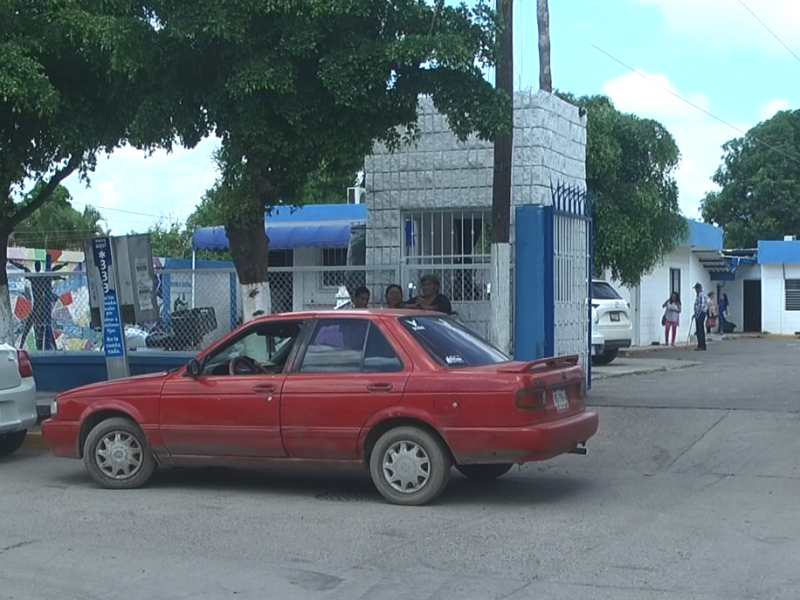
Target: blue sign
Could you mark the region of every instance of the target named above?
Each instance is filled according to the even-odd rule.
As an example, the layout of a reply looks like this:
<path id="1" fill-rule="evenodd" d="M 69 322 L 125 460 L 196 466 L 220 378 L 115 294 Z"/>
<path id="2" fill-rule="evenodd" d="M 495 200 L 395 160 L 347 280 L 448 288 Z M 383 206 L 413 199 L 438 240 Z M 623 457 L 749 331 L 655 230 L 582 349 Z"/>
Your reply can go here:
<path id="1" fill-rule="evenodd" d="M 112 258 L 109 238 L 92 238 L 92 249 L 94 261 L 99 271 L 103 294 L 103 317 L 104 351 L 106 357 L 125 357 L 125 343 L 116 291 L 111 288 L 110 277 L 110 270 L 112 266 Z"/>

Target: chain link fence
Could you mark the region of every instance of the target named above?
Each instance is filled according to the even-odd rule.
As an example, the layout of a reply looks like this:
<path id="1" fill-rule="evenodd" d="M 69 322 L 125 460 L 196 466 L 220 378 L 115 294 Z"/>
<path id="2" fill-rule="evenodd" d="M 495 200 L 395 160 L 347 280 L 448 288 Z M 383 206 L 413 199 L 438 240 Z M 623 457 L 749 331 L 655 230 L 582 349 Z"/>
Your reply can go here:
<path id="1" fill-rule="evenodd" d="M 242 323 L 242 298 L 235 269 L 217 269 L 156 269 L 155 276 L 160 319 L 153 323 L 125 323 L 126 344 L 129 351 L 200 351 Z M 32 273 L 9 273 L 9 279 L 15 346 L 33 351 L 103 351 L 103 339 L 100 323 L 92 319 L 87 278 L 84 272 Z M 272 268 L 269 273 L 272 313 L 343 308 L 350 306 L 350 297 L 359 286 L 366 286 L 371 292 L 370 306 L 382 306 L 387 285 L 402 284 L 400 267 L 327 267 Z"/>
<path id="2" fill-rule="evenodd" d="M 455 317 L 482 335 L 487 336 L 489 319 L 489 264 L 453 265 L 420 264 L 416 265 L 336 267 L 290 267 L 272 268 L 269 273 L 272 313 L 348 308 L 356 289 L 364 285 L 371 292 L 370 306 L 379 308 L 383 303 L 387 286 L 397 284 L 403 288 L 405 299 L 417 295 L 420 276 L 435 273 L 441 281 L 441 292 L 450 298 Z M 156 269 L 156 290 L 160 319 L 151 323 L 125 323 L 126 347 L 131 351 L 200 351 L 227 334 L 242 322 L 242 298 L 235 269 Z M 15 346 L 32 351 L 103 351 L 103 339 L 100 323 L 92 319 L 87 278 L 84 272 L 60 272 L 56 273 L 9 273 Z"/>

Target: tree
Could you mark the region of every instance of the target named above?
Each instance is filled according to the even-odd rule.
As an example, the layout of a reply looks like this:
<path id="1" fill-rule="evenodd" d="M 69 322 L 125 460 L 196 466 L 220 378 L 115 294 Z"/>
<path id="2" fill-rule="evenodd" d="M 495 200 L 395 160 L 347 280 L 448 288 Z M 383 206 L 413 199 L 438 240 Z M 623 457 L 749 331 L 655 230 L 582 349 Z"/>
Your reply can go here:
<path id="1" fill-rule="evenodd" d="M 62 181 L 76 170 L 85 177 L 93 169 L 97 153 L 112 150 L 128 137 L 145 140 L 133 132 L 141 94 L 153 87 L 143 85 L 137 76 L 143 71 L 136 57 L 149 57 L 149 37 L 155 34 L 154 28 L 140 6 L 121 0 L 107 0 L 101 3 L 85 0 L 6 0 L 0 4 L 0 161 L 0 263 L 6 264 L 8 240 L 13 231 L 54 195 Z M 4 267 L 0 272 L 0 341 L 11 340 L 11 315 L 7 276 Z M 30 195 L 24 193 L 27 182 L 36 182 Z M 140 131 L 151 121 L 143 118 Z"/>
<path id="2" fill-rule="evenodd" d="M 567 101 L 587 108 L 587 128 L 586 175 L 588 192 L 593 203 L 594 246 L 594 273 L 609 269 L 613 277 L 627 286 L 637 286 L 642 276 L 646 274 L 687 235 L 687 224 L 679 209 L 677 186 L 674 175 L 680 160 L 680 151 L 672 136 L 660 122 L 620 112 L 607 97 L 600 95 L 576 97 L 567 93 L 558 93 Z"/>
<path id="3" fill-rule="evenodd" d="M 712 178 L 722 189 L 708 193 L 701 201 L 701 215 L 706 222 L 719 224 L 725 231 L 725 242 L 728 247 L 743 248 L 754 248 L 759 240 L 782 239 L 784 235 L 800 233 L 800 126 L 800 110 L 780 112 L 749 130 L 744 137 L 733 139 L 723 146 L 723 162 Z"/>
<path id="4" fill-rule="evenodd" d="M 160 38 L 172 50 L 165 58 L 184 99 L 199 101 L 203 122 L 221 138 L 222 177 L 216 192 L 224 197 L 223 217 L 239 279 L 244 288 L 244 318 L 259 309 L 269 311 L 267 287 L 268 243 L 263 224 L 265 209 L 296 197 L 310 174 L 322 166 L 335 173 L 368 155 L 375 140 L 394 147 L 415 135 L 419 95 L 432 96 L 435 106 L 448 116 L 451 128 L 462 140 L 474 131 L 488 140 L 500 129 L 510 127 L 509 97 L 496 91 L 483 77 L 481 67 L 492 63 L 494 56 L 494 15 L 482 1 L 471 9 L 464 6 L 429 5 L 423 0 L 312 0 L 302 3 L 285 1 L 232 3 L 222 0 L 152 0 L 151 6 Z"/>
<path id="5" fill-rule="evenodd" d="M 552 93 L 551 57 L 550 44 L 549 11 L 548 0 L 537 0 L 538 51 L 539 63 L 539 86 L 541 90 Z"/>
<path id="6" fill-rule="evenodd" d="M 76 210 L 71 203 L 72 198 L 68 190 L 59 184 L 53 192 L 50 200 L 43 205 L 14 229 L 10 241 L 15 245 L 33 248 L 71 250 L 83 250 L 84 241 L 92 237 L 107 233 L 103 225 L 104 217 L 95 207 L 87 206 L 81 211 Z M 30 198 L 41 193 L 40 188 L 45 184 L 39 183 L 27 196 L 22 204 L 30 202 Z"/>

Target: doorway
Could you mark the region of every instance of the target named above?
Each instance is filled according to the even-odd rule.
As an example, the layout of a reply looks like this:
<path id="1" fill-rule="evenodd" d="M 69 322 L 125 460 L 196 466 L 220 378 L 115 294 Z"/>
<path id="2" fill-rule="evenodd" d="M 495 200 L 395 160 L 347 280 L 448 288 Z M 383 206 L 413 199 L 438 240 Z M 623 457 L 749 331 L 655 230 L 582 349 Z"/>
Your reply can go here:
<path id="1" fill-rule="evenodd" d="M 762 329 L 761 316 L 761 280 L 743 280 L 743 332 L 755 332 L 760 333 Z"/>

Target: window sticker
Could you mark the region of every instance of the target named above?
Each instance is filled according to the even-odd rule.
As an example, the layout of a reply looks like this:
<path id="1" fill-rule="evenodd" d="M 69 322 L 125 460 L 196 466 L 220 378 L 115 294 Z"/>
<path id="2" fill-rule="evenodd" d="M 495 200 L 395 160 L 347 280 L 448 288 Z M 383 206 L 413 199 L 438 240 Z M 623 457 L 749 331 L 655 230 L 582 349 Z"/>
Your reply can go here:
<path id="1" fill-rule="evenodd" d="M 416 319 L 410 319 L 405 322 L 412 328 L 413 331 L 423 331 L 425 330 L 425 326 L 417 323 Z"/>
<path id="2" fill-rule="evenodd" d="M 464 364 L 464 361 L 462 357 L 458 355 L 449 355 L 447 356 L 446 356 L 445 360 L 448 365 L 460 364 Z"/>

